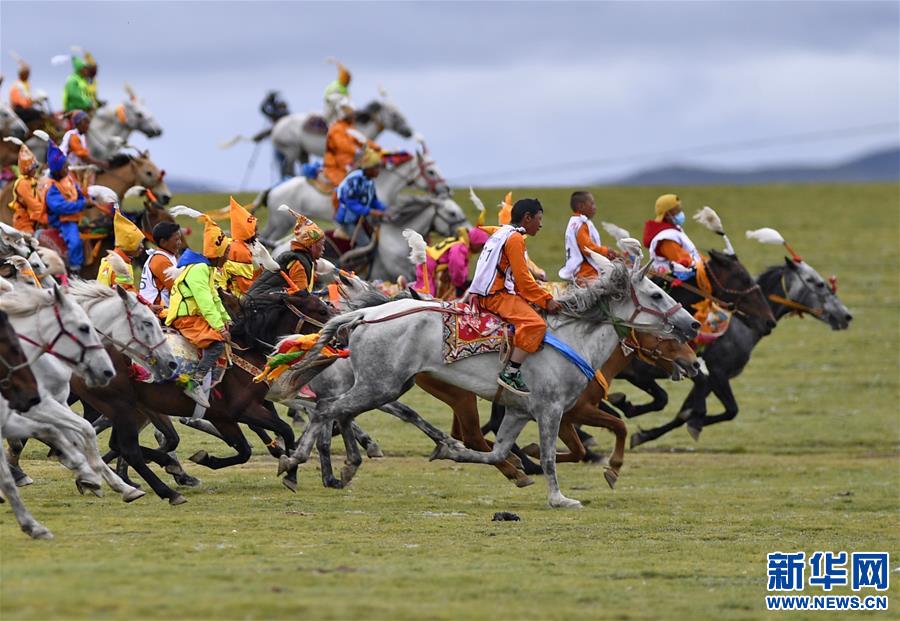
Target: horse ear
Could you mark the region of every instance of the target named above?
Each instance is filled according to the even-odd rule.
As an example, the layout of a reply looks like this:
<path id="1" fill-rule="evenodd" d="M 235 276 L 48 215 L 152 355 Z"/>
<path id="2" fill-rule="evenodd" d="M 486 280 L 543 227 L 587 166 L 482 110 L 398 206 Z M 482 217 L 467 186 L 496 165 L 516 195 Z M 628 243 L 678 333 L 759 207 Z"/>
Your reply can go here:
<path id="1" fill-rule="evenodd" d="M 61 288 L 54 281 L 53 288 L 53 293 L 56 303 L 60 304 L 64 304 L 64 299 Z"/>
<path id="2" fill-rule="evenodd" d="M 128 300 L 127 292 L 119 285 L 117 283 L 115 287 L 116 292 L 118 295 L 122 300 L 127 302 Z"/>
<path id="3" fill-rule="evenodd" d="M 646 277 L 649 272 L 652 265 L 652 260 L 648 260 L 645 266 L 639 270 L 638 275 L 640 280 Z"/>
<path id="4" fill-rule="evenodd" d="M 792 270 L 796 270 L 797 269 L 797 265 L 796 264 L 791 258 L 785 257 L 784 260 L 787 267 Z"/>

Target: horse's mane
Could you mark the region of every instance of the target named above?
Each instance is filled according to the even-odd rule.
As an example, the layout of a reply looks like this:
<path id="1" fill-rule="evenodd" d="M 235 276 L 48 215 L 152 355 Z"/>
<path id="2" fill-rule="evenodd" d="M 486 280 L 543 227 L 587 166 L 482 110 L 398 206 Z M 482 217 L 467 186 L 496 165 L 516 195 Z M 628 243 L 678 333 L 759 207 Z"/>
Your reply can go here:
<path id="1" fill-rule="evenodd" d="M 0 299 L 0 309 L 12 316 L 19 316 L 31 314 L 37 309 L 49 306 L 53 303 L 54 297 L 51 290 L 38 288 L 30 286 L 17 286 L 10 292 L 6 292 Z"/>
<path id="2" fill-rule="evenodd" d="M 390 208 L 388 212 L 389 220 L 393 225 L 402 226 L 408 223 L 408 221 L 421 214 L 425 208 L 434 204 L 434 198 L 423 196 L 410 196 L 407 200 Z"/>
<path id="3" fill-rule="evenodd" d="M 574 318 L 597 322 L 609 319 L 608 301 L 622 299 L 628 286 L 629 270 L 622 261 L 614 261 L 612 270 L 603 272 L 601 276 L 584 286 L 573 285 L 564 291 L 557 299 L 561 306 L 563 314 Z"/>
<path id="4" fill-rule="evenodd" d="M 363 108 L 356 111 L 354 115 L 354 123 L 367 123 L 371 122 L 373 118 L 382 108 L 382 104 L 377 101 L 371 101 Z"/>
<path id="5" fill-rule="evenodd" d="M 783 274 L 785 268 L 784 265 L 777 265 L 768 268 L 758 276 L 757 281 L 761 289 L 765 292 L 770 292 L 776 290 L 779 286 L 779 282 Z"/>
<path id="6" fill-rule="evenodd" d="M 127 165 L 134 160 L 134 156 L 129 154 L 120 152 L 116 154 L 110 159 L 109 164 L 109 168 L 119 168 Z"/>
<path id="7" fill-rule="evenodd" d="M 358 310 L 364 308 L 379 306 L 394 301 L 404 299 L 409 299 L 413 296 L 406 290 L 398 292 L 395 296 L 391 297 L 374 288 L 367 288 L 365 291 L 348 300 L 348 306 L 350 310 Z"/>
<path id="8" fill-rule="evenodd" d="M 113 288 L 101 284 L 96 281 L 88 281 L 72 278 L 69 282 L 67 293 L 79 298 L 85 298 L 91 300 L 97 300 L 115 297 L 117 294 Z"/>

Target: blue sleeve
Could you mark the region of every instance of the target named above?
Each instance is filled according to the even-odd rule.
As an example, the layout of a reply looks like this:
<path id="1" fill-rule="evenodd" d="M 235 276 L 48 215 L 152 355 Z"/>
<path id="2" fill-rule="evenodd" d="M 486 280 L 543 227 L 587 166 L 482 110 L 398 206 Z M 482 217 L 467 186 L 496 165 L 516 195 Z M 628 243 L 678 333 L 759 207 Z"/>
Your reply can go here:
<path id="1" fill-rule="evenodd" d="M 83 196 L 80 192 L 76 201 L 72 202 L 66 200 L 55 186 L 49 189 L 46 196 L 46 205 L 49 211 L 56 215 L 67 215 L 79 213 L 85 209 L 85 200 Z"/>
<path id="2" fill-rule="evenodd" d="M 373 200 L 371 205 L 371 209 L 379 211 L 385 211 L 385 207 L 379 200 L 376 196 Z"/>
<path id="3" fill-rule="evenodd" d="M 354 197 L 348 197 L 343 203 L 352 213 L 358 216 L 364 216 L 368 215 L 370 208 Z"/>

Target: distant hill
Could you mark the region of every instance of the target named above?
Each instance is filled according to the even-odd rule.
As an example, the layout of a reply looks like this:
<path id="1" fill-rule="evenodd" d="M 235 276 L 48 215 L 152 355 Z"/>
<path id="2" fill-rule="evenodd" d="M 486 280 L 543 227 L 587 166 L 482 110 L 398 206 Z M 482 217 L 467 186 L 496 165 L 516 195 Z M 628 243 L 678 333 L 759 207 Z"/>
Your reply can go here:
<path id="1" fill-rule="evenodd" d="M 222 191 L 222 186 L 213 182 L 209 182 L 202 180 L 181 178 L 167 175 L 165 180 L 173 194 L 188 193 L 202 193 Z"/>
<path id="2" fill-rule="evenodd" d="M 720 169 L 673 165 L 651 169 L 630 175 L 615 183 L 624 185 L 728 185 L 780 183 L 835 182 L 900 182 L 900 146 L 874 152 L 833 166 L 799 166 L 795 165 L 773 166 L 751 170 Z"/>

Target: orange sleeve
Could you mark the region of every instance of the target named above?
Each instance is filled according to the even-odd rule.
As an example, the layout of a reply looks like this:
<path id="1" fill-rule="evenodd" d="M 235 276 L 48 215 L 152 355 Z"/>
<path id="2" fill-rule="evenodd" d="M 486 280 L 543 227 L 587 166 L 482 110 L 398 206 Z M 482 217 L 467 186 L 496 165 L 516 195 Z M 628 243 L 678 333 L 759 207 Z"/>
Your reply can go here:
<path id="1" fill-rule="evenodd" d="M 89 153 L 87 149 L 80 139 L 78 135 L 73 133 L 69 141 L 69 148 L 71 152 L 76 153 L 74 154 L 81 158 L 89 157 Z"/>
<path id="2" fill-rule="evenodd" d="M 530 272 L 525 254 L 525 237 L 520 233 L 516 232 L 509 237 L 504 245 L 503 252 L 509 263 L 516 286 L 516 290 L 525 300 L 542 308 L 546 308 L 546 304 L 553 297 L 540 287 Z"/>
<path id="3" fill-rule="evenodd" d="M 44 208 L 41 195 L 34 191 L 34 186 L 25 179 L 19 179 L 14 185 L 14 191 L 17 199 L 20 204 L 25 207 L 27 211 L 32 218 L 39 214 L 43 214 Z M 44 223 L 46 223 L 46 218 L 44 217 Z"/>
<path id="4" fill-rule="evenodd" d="M 165 270 L 169 263 L 165 257 L 158 255 L 156 255 L 151 258 L 150 270 L 154 277 L 158 285 L 160 285 L 164 288 L 171 289 L 174 283 L 174 280 L 166 276 Z"/>
<path id="5" fill-rule="evenodd" d="M 28 108 L 32 107 L 32 102 L 30 98 L 26 97 L 24 93 L 15 85 L 10 89 L 10 102 L 13 107 Z"/>
<path id="6" fill-rule="evenodd" d="M 289 265 L 288 276 L 296 287 L 304 292 L 308 288 L 309 284 L 306 272 L 299 260 L 293 262 Z"/>
<path id="7" fill-rule="evenodd" d="M 587 224 L 582 224 L 576 235 L 576 239 L 579 249 L 582 253 L 583 257 L 587 255 L 586 250 L 590 250 L 604 256 L 608 257 L 609 253 L 609 249 L 605 246 L 601 246 L 594 243 L 591 239 Z"/>
<path id="8" fill-rule="evenodd" d="M 656 253 L 670 261 L 675 262 L 687 267 L 692 266 L 694 262 L 690 254 L 679 244 L 672 240 L 661 240 L 656 247 Z"/>

